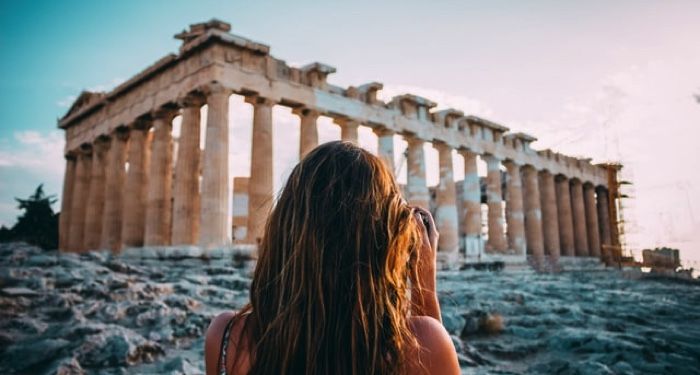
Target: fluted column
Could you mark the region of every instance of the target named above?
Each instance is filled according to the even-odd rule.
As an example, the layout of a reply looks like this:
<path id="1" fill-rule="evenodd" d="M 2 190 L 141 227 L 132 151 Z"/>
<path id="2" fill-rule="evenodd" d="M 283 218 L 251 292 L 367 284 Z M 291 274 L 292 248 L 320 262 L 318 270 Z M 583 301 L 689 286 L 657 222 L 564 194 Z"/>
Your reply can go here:
<path id="1" fill-rule="evenodd" d="M 589 256 L 600 258 L 601 256 L 600 240 L 598 216 L 594 186 L 589 183 L 583 185 L 586 220 L 586 226 L 588 238 L 588 243 L 590 252 Z"/>
<path id="2" fill-rule="evenodd" d="M 481 211 L 481 191 L 479 177 L 477 167 L 477 154 L 468 150 L 463 149 L 458 152 L 464 157 L 464 176 L 462 192 L 462 210 L 460 214 L 461 222 L 461 233 L 463 237 L 463 246 L 467 256 L 480 254 L 482 250 L 481 229 L 482 222 Z"/>
<path id="3" fill-rule="evenodd" d="M 487 249 L 494 252 L 500 253 L 505 252 L 507 245 L 504 229 L 503 206 L 502 208 L 501 169 L 500 171 L 501 160 L 491 155 L 486 155 L 482 158 L 487 162 L 487 193 L 486 191 L 488 210 L 488 234 Z"/>
<path id="4" fill-rule="evenodd" d="M 589 256 L 589 250 L 586 226 L 586 218 L 582 184 L 580 180 L 572 178 L 570 187 L 572 211 L 573 217 L 574 230 L 575 248 L 577 256 Z"/>
<path id="5" fill-rule="evenodd" d="M 182 116 L 181 129 L 178 146 L 178 154 L 175 174 L 173 208 L 172 245 L 193 245 L 198 243 L 199 231 L 199 181 L 200 159 L 200 110 L 205 101 L 205 97 L 199 93 L 188 95 L 179 102 L 182 107 Z"/>
<path id="6" fill-rule="evenodd" d="M 395 173 L 394 160 L 394 143 L 393 139 L 394 133 L 392 130 L 384 128 L 375 128 L 373 132 L 377 135 L 378 145 L 378 155 L 384 162 L 393 175 Z"/>
<path id="7" fill-rule="evenodd" d="M 525 214 L 525 220 L 527 247 L 527 253 L 532 256 L 536 262 L 540 262 L 544 256 L 544 247 L 542 223 L 541 219 L 542 217 L 540 203 L 540 193 L 538 183 L 538 172 L 532 166 L 528 165 L 523 167 L 523 178 L 524 182 L 523 191 Z"/>
<path id="8" fill-rule="evenodd" d="M 560 239 L 561 255 L 566 256 L 575 256 L 575 249 L 574 230 L 569 180 L 562 175 L 557 175 L 556 180 L 557 210 L 560 234 Z"/>
<path id="9" fill-rule="evenodd" d="M 122 242 L 124 247 L 139 247 L 144 245 L 146 202 L 148 187 L 148 172 L 150 168 L 150 153 L 151 137 L 149 131 L 151 124 L 150 119 L 140 119 L 134 123 L 131 130 L 128 151 L 128 159 L 129 167 L 125 182 L 123 198 L 124 203 L 122 219 Z"/>
<path id="10" fill-rule="evenodd" d="M 440 142 L 436 142 L 433 144 L 439 155 L 439 171 L 440 179 L 436 191 L 436 205 L 435 218 L 437 229 L 440 234 L 438 244 L 438 251 L 446 253 L 457 253 L 459 247 L 458 224 L 458 215 L 456 201 L 456 190 L 453 175 L 452 148 L 448 145 Z"/>
<path id="11" fill-rule="evenodd" d="M 341 127 L 341 140 L 351 142 L 358 145 L 358 129 L 360 124 L 356 121 L 351 119 L 337 119 L 333 121 Z"/>
<path id="12" fill-rule="evenodd" d="M 75 251 L 80 252 L 85 250 L 84 241 L 87 196 L 89 191 L 92 156 L 92 146 L 85 144 L 81 146 L 77 159 L 75 178 L 75 183 L 73 189 L 71 215 L 69 234 L 69 242 L 68 247 L 70 251 Z"/>
<path id="13" fill-rule="evenodd" d="M 69 245 L 70 220 L 71 214 L 73 191 L 75 184 L 76 158 L 74 154 L 70 153 L 65 155 L 66 163 L 64 175 L 61 204 L 61 209 L 59 217 L 59 243 L 58 247 L 60 251 L 65 251 L 70 250 Z"/>
<path id="14" fill-rule="evenodd" d="M 251 159 L 251 170 L 249 184 L 249 196 L 247 238 L 248 243 L 258 243 L 264 233 L 264 227 L 272 206 L 273 196 L 273 144 L 272 109 L 275 103 L 269 99 L 256 96 L 245 99 L 254 106 L 253 129 Z"/>
<path id="15" fill-rule="evenodd" d="M 407 165 L 407 182 L 406 191 L 408 196 L 407 199 L 410 204 L 428 209 L 430 198 L 426 180 L 425 160 L 423 147 L 424 141 L 418 138 L 411 136 L 406 136 L 405 138 L 408 144 Z"/>
<path id="16" fill-rule="evenodd" d="M 600 186 L 596 189 L 598 215 L 600 231 L 601 251 L 601 256 L 604 261 L 609 264 L 612 260 L 609 246 L 612 246 L 612 238 L 610 226 L 609 201 L 608 196 L 608 191 L 604 187 Z"/>
<path id="17" fill-rule="evenodd" d="M 103 220 L 101 239 L 101 247 L 115 251 L 121 250 L 122 246 L 122 228 L 123 222 L 125 167 L 127 159 L 127 143 L 129 136 L 129 131 L 125 128 L 118 128 L 114 133 L 111 142 L 109 154 L 107 161 L 105 203 L 105 208 L 102 220 Z"/>
<path id="18" fill-rule="evenodd" d="M 507 170 L 507 179 L 506 184 L 507 188 L 506 201 L 506 216 L 508 240 L 509 248 L 513 250 L 515 254 L 522 255 L 526 255 L 526 243 L 523 204 L 523 194 L 520 165 L 513 161 L 509 160 L 504 162 Z"/>
<path id="19" fill-rule="evenodd" d="M 553 260 L 559 259 L 560 254 L 560 238 L 557 205 L 556 190 L 555 186 L 554 175 L 546 170 L 542 170 L 539 175 L 541 201 L 542 221 L 545 253 Z"/>
<path id="20" fill-rule="evenodd" d="M 205 146 L 202 162 L 202 171 L 199 244 L 204 247 L 222 246 L 230 243 L 231 239 L 229 233 L 229 220 L 228 216 L 231 192 L 229 190 L 229 163 L 228 159 L 229 147 L 229 98 L 231 91 L 219 84 L 211 84 L 206 86 L 204 90 L 208 107 Z"/>
<path id="21" fill-rule="evenodd" d="M 299 108 L 292 111 L 300 117 L 300 136 L 299 159 L 303 159 L 311 150 L 318 146 L 318 135 L 317 120 L 319 116 L 319 112 L 305 108 Z"/>
<path id="22" fill-rule="evenodd" d="M 148 191 L 146 205 L 146 212 L 144 242 L 145 246 L 165 246 L 170 244 L 172 204 L 172 180 L 173 172 L 172 168 L 173 154 L 172 121 L 176 114 L 174 108 L 163 108 L 153 113 L 154 120 L 153 124 L 154 132 L 150 165 Z"/>
<path id="23" fill-rule="evenodd" d="M 107 166 L 107 152 L 109 149 L 111 140 L 107 137 L 100 137 L 93 142 L 92 155 L 92 162 L 90 176 L 90 185 L 87 197 L 87 203 L 85 216 L 84 245 L 87 250 L 95 250 L 99 248 L 101 243 L 102 217 L 104 210 L 105 198 L 105 170 Z"/>

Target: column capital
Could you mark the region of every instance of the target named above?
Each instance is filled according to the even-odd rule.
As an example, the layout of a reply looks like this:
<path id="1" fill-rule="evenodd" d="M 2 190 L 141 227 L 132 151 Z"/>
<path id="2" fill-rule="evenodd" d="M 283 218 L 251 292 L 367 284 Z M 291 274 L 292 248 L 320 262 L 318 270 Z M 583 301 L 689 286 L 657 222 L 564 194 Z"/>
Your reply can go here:
<path id="1" fill-rule="evenodd" d="M 151 114 L 154 119 L 163 120 L 168 122 L 172 121 L 172 119 L 178 115 L 179 110 L 176 105 L 172 103 L 168 103 L 153 111 Z"/>
<path id="2" fill-rule="evenodd" d="M 125 141 L 129 139 L 130 133 L 130 128 L 125 126 L 120 126 L 115 129 L 114 128 L 113 134 L 115 138 L 121 141 Z"/>
<path id="3" fill-rule="evenodd" d="M 111 136 L 110 137 L 106 135 L 100 135 L 94 140 L 93 145 L 93 152 L 95 152 L 99 153 L 104 152 L 109 149 Z"/>
<path id="4" fill-rule="evenodd" d="M 491 162 L 499 162 L 499 163 L 503 161 L 503 158 L 497 156 L 492 154 L 486 153 L 482 155 L 481 155 L 483 160 L 488 163 Z"/>
<path id="5" fill-rule="evenodd" d="M 360 122 L 354 119 L 348 118 L 334 118 L 333 122 L 338 125 L 342 126 L 343 127 L 355 127 L 355 128 L 359 127 L 360 123 Z"/>
<path id="6" fill-rule="evenodd" d="M 376 127 L 371 130 L 379 137 L 386 136 L 393 136 L 395 133 L 396 132 L 391 129 L 389 129 L 385 127 Z"/>
<path id="7" fill-rule="evenodd" d="M 454 148 L 452 146 L 442 141 L 434 140 L 436 141 L 431 142 L 433 147 L 434 148 L 439 151 L 450 151 Z"/>
<path id="8" fill-rule="evenodd" d="M 88 143 L 84 143 L 80 145 L 80 146 L 77 150 L 77 154 L 80 156 L 90 156 L 92 153 L 92 148 L 93 148 L 92 144 Z"/>
<path id="9" fill-rule="evenodd" d="M 469 149 L 464 147 L 461 147 L 457 149 L 457 152 L 465 158 L 471 158 L 476 157 L 477 153 L 472 150 Z"/>
<path id="10" fill-rule="evenodd" d="M 65 160 L 70 161 L 75 161 L 77 158 L 76 151 L 74 150 L 69 150 L 71 151 L 67 151 L 64 155 Z"/>
<path id="11" fill-rule="evenodd" d="M 232 90 L 224 86 L 220 83 L 213 80 L 212 82 L 202 85 L 199 89 L 204 95 L 208 97 L 212 95 L 221 94 L 229 95 L 232 91 Z"/>
<path id="12" fill-rule="evenodd" d="M 258 106 L 273 106 L 278 103 L 277 102 L 271 99 L 255 94 L 253 95 L 249 95 L 245 97 L 245 102 L 257 107 Z"/>
<path id="13" fill-rule="evenodd" d="M 148 130 L 152 125 L 153 120 L 151 116 L 149 115 L 144 115 L 146 116 L 141 116 L 134 120 L 130 125 L 131 128 L 137 130 Z"/>
<path id="14" fill-rule="evenodd" d="M 426 141 L 421 138 L 420 139 L 417 135 L 410 133 L 404 133 L 402 135 L 405 141 L 410 145 L 416 145 L 416 146 L 424 144 L 425 142 Z"/>
<path id="15" fill-rule="evenodd" d="M 318 110 L 312 109 L 305 107 L 298 107 L 292 109 L 292 113 L 301 117 L 310 117 L 317 118 L 320 116 L 320 112 Z"/>
<path id="16" fill-rule="evenodd" d="M 503 165 L 508 168 L 509 167 L 520 167 L 523 165 L 522 163 L 512 159 L 504 159 L 502 162 Z"/>
<path id="17" fill-rule="evenodd" d="M 550 170 L 545 168 L 546 169 L 539 170 L 539 174 L 540 173 L 545 176 L 552 176 L 554 175 Z"/>
<path id="18" fill-rule="evenodd" d="M 204 93 L 200 91 L 193 91 L 181 96 L 177 99 L 177 103 L 180 107 L 185 108 L 198 107 L 202 107 L 206 102 L 206 97 Z"/>

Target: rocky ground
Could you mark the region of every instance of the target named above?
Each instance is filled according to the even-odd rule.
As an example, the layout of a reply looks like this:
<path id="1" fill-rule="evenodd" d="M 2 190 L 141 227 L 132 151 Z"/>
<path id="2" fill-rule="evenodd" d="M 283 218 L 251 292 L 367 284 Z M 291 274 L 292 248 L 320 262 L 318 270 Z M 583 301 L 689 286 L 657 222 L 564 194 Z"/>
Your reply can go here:
<path id="1" fill-rule="evenodd" d="M 182 251 L 178 258 L 158 259 L 158 253 L 153 251 L 141 257 L 113 257 L 105 253 L 93 253 L 81 255 L 46 252 L 24 244 L 0 244 L 0 374 L 114 374 L 131 373 L 198 374 L 203 372 L 203 334 L 211 318 L 220 311 L 238 308 L 246 303 L 252 264 L 221 253 L 208 260 L 191 257 L 192 252 Z M 458 347 L 463 374 L 507 373 L 606 374 L 637 374 L 642 373 L 697 374 L 700 367 L 700 287 L 686 283 L 654 280 L 631 280 L 616 272 L 582 272 L 555 274 L 536 274 L 527 271 L 494 273 L 471 271 L 453 271 L 439 274 L 440 297 L 446 326 Z"/>

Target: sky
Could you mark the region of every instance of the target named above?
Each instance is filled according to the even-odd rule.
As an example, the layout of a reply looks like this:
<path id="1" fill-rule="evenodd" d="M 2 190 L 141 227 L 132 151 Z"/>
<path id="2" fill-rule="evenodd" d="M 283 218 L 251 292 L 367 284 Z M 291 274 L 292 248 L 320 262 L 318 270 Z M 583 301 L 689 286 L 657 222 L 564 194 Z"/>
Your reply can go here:
<path id="1" fill-rule="evenodd" d="M 12 226 L 18 213 L 14 197 L 27 197 L 40 182 L 48 193 L 60 196 L 62 187 L 64 134 L 56 125 L 81 90 L 107 91 L 179 47 L 173 35 L 191 24 L 216 17 L 232 24 L 232 32 L 271 46 L 271 54 L 296 66 L 318 61 L 337 67 L 329 82 L 344 87 L 378 80 L 386 85 L 381 97 L 387 100 L 396 94 L 413 93 L 430 98 L 442 108 L 453 107 L 490 119 L 539 138 L 532 147 L 592 158 L 594 162 L 622 161 L 624 177 L 632 182 L 624 208 L 628 246 L 635 251 L 663 245 L 681 249 L 681 257 L 700 263 L 700 104 L 693 95 L 700 94 L 700 2 L 696 1 L 419 1 L 197 1 L 25 1 L 3 0 L 0 9 L 0 224 Z M 275 185 L 278 190 L 297 159 L 298 119 L 282 107 L 274 107 Z M 231 174 L 248 175 L 252 109 L 239 97 L 231 96 Z M 339 129 L 327 118 L 320 119 L 321 141 L 339 138 Z M 437 152 L 427 148 L 428 182 L 437 182 Z M 359 143 L 376 151 L 376 138 L 364 128 Z M 455 158 L 455 177 L 463 175 L 459 158 Z M 396 140 L 397 150 L 402 151 L 402 141 Z"/>

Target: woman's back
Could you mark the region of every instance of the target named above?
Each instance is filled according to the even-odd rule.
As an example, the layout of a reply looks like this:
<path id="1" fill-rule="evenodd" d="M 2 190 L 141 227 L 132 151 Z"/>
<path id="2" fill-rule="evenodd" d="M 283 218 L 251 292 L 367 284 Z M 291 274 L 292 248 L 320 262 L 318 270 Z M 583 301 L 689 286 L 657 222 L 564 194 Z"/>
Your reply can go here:
<path id="1" fill-rule="evenodd" d="M 269 216 L 258 246 L 258 258 L 250 291 L 250 302 L 231 326 L 230 340 L 222 340 L 232 314 L 223 314 L 214 320 L 207 335 L 205 353 L 208 373 L 216 374 L 220 357 L 225 357 L 227 366 L 233 373 L 268 374 L 353 374 L 393 374 L 420 373 L 421 365 L 431 373 L 449 374 L 459 372 L 455 350 L 449 337 L 440 323 L 441 318 L 436 291 L 435 254 L 438 236 L 431 214 L 423 208 L 408 206 L 391 172 L 379 158 L 352 144 L 345 142 L 330 142 L 314 149 L 295 167 Z M 219 355 L 223 347 L 227 348 L 224 355 Z"/>
<path id="2" fill-rule="evenodd" d="M 215 318 L 208 329 L 205 343 L 206 363 L 206 375 L 231 375 L 248 374 L 250 370 L 250 361 L 249 342 L 246 338 L 244 330 L 246 316 L 237 316 L 232 312 L 225 312 Z M 418 348 L 412 348 L 406 357 L 411 359 L 406 369 L 406 375 L 441 374 L 459 374 L 458 360 L 454 347 L 449 335 L 440 322 L 433 318 L 425 316 L 416 316 L 409 319 L 409 326 L 418 341 Z"/>

